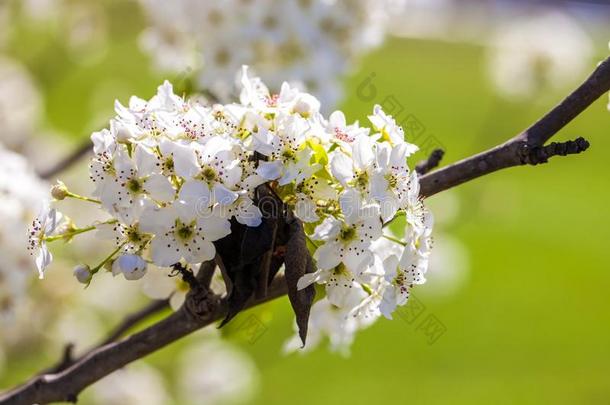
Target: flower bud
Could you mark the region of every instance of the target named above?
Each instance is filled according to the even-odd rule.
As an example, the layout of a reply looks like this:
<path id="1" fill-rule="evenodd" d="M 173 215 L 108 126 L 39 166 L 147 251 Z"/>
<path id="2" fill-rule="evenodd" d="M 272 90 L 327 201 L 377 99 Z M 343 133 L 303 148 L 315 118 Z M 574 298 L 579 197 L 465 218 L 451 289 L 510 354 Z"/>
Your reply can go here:
<path id="1" fill-rule="evenodd" d="M 58 200 L 62 200 L 66 198 L 68 194 L 68 190 L 65 184 L 61 181 L 57 180 L 56 184 L 52 186 L 51 190 L 51 194 L 54 199 Z"/>
<path id="2" fill-rule="evenodd" d="M 76 278 L 79 282 L 83 284 L 87 284 L 91 281 L 92 275 L 90 267 L 87 265 L 82 264 L 77 266 L 73 269 L 73 273 Z"/>
<path id="3" fill-rule="evenodd" d="M 112 272 L 115 277 L 118 273 L 122 273 L 127 280 L 137 280 L 141 278 L 145 275 L 147 268 L 147 264 L 145 260 L 141 257 L 137 255 L 131 254 L 125 254 L 118 257 L 114 262 L 112 266 Z"/>

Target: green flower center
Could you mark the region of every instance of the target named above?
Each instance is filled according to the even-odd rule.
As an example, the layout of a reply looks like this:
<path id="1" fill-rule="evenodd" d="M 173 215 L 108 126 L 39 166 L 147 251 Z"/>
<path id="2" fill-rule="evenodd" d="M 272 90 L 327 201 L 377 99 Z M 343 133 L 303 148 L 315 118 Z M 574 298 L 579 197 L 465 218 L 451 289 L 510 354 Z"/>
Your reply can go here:
<path id="1" fill-rule="evenodd" d="M 133 178 L 127 181 L 127 189 L 133 193 L 137 193 L 142 191 L 143 187 L 142 188 L 142 183 L 137 179 Z"/>
<path id="2" fill-rule="evenodd" d="M 206 165 L 201 172 L 198 177 L 202 180 L 208 183 L 211 183 L 217 180 L 218 176 L 217 172 L 211 167 L 207 166 Z"/>
<path id="3" fill-rule="evenodd" d="M 133 243 L 138 244 L 144 241 L 144 237 L 143 236 L 136 227 L 129 227 L 126 233 L 126 237 L 129 242 Z"/>
<path id="4" fill-rule="evenodd" d="M 385 178 L 388 182 L 389 189 L 390 188 L 394 188 L 397 186 L 398 180 L 393 174 L 387 174 L 385 177 Z"/>
<path id="5" fill-rule="evenodd" d="M 406 280 L 406 278 L 404 272 L 399 269 L 393 281 L 395 285 L 401 286 L 405 284 Z"/>
<path id="6" fill-rule="evenodd" d="M 170 172 L 173 171 L 174 167 L 174 162 L 172 157 L 168 157 L 163 163 L 163 169 Z"/>
<path id="7" fill-rule="evenodd" d="M 339 235 L 340 240 L 344 242 L 348 242 L 356 237 L 356 230 L 352 227 L 343 227 L 340 232 Z"/>
<path id="8" fill-rule="evenodd" d="M 179 219 L 176 222 L 176 229 L 175 233 L 177 237 L 184 241 L 188 241 L 189 240 L 193 237 L 194 233 L 194 222 L 187 224 L 182 223 Z"/>
<path id="9" fill-rule="evenodd" d="M 287 148 L 281 152 L 281 157 L 285 160 L 295 160 L 296 154 L 294 150 Z"/>
<path id="10" fill-rule="evenodd" d="M 369 177 L 367 172 L 365 171 L 361 171 L 356 174 L 354 181 L 356 186 L 362 189 L 366 188 L 368 185 L 369 181 Z"/>

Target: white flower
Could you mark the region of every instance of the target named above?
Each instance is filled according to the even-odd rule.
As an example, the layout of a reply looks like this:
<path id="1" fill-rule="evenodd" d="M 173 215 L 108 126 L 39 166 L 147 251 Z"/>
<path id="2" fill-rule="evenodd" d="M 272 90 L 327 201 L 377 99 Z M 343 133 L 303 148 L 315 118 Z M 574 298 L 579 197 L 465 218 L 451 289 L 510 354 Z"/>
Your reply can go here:
<path id="1" fill-rule="evenodd" d="M 150 209 L 144 212 L 141 219 L 140 228 L 155 235 L 151 243 L 151 253 L 153 262 L 160 266 L 170 266 L 183 259 L 188 263 L 196 264 L 211 259 L 215 256 L 215 248 L 212 242 L 230 234 L 230 224 L 228 220 L 212 215 L 211 211 L 198 212 L 191 204 L 187 204 L 183 201 L 175 201 L 171 207 L 156 209 Z M 199 183 L 193 183 L 193 190 L 181 189 L 181 197 L 186 198 L 193 196 L 197 197 L 203 193 L 205 186 Z"/>
<path id="2" fill-rule="evenodd" d="M 362 206 L 360 198 L 354 191 L 350 190 L 345 192 L 340 198 L 341 211 L 345 217 L 344 222 L 332 217 L 326 218 L 315 230 L 312 239 L 325 242 L 322 246 L 317 249 L 314 255 L 318 266 L 322 270 L 328 270 L 334 268 L 342 262 L 349 269 L 359 269 L 363 264 L 372 261 L 372 255 L 369 249 L 370 243 L 381 236 L 381 223 L 378 206 L 374 204 Z"/>
<path id="3" fill-rule="evenodd" d="M 381 302 L 379 308 L 382 314 L 388 319 L 392 319 L 392 314 L 397 306 L 405 305 L 409 297 L 410 288 L 414 285 L 412 281 L 404 269 L 399 268 L 397 256 L 390 256 L 384 263 L 384 267 L 386 271 L 384 278 L 388 285 L 384 290 Z"/>
<path id="4" fill-rule="evenodd" d="M 352 142 L 351 156 L 341 151 L 337 150 L 332 154 L 331 161 L 331 171 L 333 176 L 345 187 L 353 187 L 360 191 L 366 199 L 370 186 L 370 181 L 375 168 L 375 143 L 373 139 L 367 136 L 361 135 Z"/>
<path id="5" fill-rule="evenodd" d="M 407 229 L 407 237 L 410 232 L 409 241 L 400 258 L 399 267 L 405 274 L 406 279 L 409 284 L 424 284 L 426 280 L 425 276 L 428 266 L 428 261 L 432 247 L 431 228 L 427 228 L 422 231 L 414 228 Z"/>
<path id="6" fill-rule="evenodd" d="M 386 115 L 380 105 L 374 105 L 373 115 L 369 115 L 368 117 L 374 128 L 378 133 L 374 135 L 380 140 L 388 142 L 392 145 L 396 145 L 402 143 L 406 143 L 406 151 L 405 152 L 407 157 L 419 150 L 417 146 L 406 142 L 403 129 L 397 124 L 391 115 Z"/>
<path id="7" fill-rule="evenodd" d="M 104 239 L 113 241 L 117 247 L 121 247 L 121 251 L 127 253 L 138 253 L 142 251 L 146 248 L 152 237 L 152 235 L 141 230 L 139 220 L 143 212 L 148 209 L 153 209 L 157 206 L 149 200 L 141 199 L 134 204 L 129 210 L 120 210 L 115 213 L 118 219 L 114 221 L 100 223 L 96 224 L 97 236 Z"/>
<path id="8" fill-rule="evenodd" d="M 324 298 L 314 303 L 311 309 L 308 332 L 308 336 L 305 350 L 311 350 L 319 345 L 324 337 L 328 337 L 331 351 L 336 351 L 346 356 L 349 355 L 349 348 L 353 342 L 357 331 L 365 328 L 371 325 L 375 319 L 367 318 L 362 318 L 351 316 L 349 309 L 343 309 L 331 303 L 328 299 Z M 302 344 L 297 332 L 295 336 L 285 343 L 284 348 L 285 352 L 291 352 L 300 348 Z"/>
<path id="9" fill-rule="evenodd" d="M 30 252 L 34 253 L 38 248 L 33 250 L 24 248 L 32 235 L 28 232 L 31 223 L 31 219 L 37 212 L 40 206 L 41 200 L 48 198 L 48 185 L 38 178 L 24 157 L 8 150 L 0 145 L 0 214 L 0 256 L 2 260 L 0 264 L 0 324 L 6 339 L 1 339 L 4 344 L 9 337 L 9 329 L 16 331 L 13 327 L 23 317 L 17 312 L 22 310 L 29 313 L 31 295 L 28 287 L 31 276 L 32 264 Z M 34 235 L 33 239 L 34 245 L 38 246 L 38 235 Z M 10 323 L 11 328 L 5 327 Z M 31 329 L 31 325 L 24 325 Z"/>
<path id="10" fill-rule="evenodd" d="M 431 230 L 433 223 L 433 219 L 431 214 L 425 207 L 422 200 L 419 195 L 420 187 L 417 172 L 413 170 L 410 175 L 409 182 L 407 186 L 407 190 L 405 198 L 401 202 L 401 208 L 405 210 L 407 223 L 409 224 L 421 233 L 427 232 L 427 230 Z"/>
<path id="11" fill-rule="evenodd" d="M 248 197 L 247 192 L 243 190 L 239 195 L 237 199 L 230 205 L 218 205 L 213 209 L 214 213 L 223 218 L 230 219 L 233 217 L 240 223 L 252 227 L 256 227 L 260 225 L 262 221 L 262 214 L 259 208 L 254 203 L 252 199 Z"/>
<path id="12" fill-rule="evenodd" d="M 344 113 L 340 111 L 334 111 L 330 116 L 327 125 L 328 132 L 330 132 L 332 140 L 346 146 L 348 146 L 360 137 L 369 135 L 369 128 L 360 128 L 358 121 L 353 124 L 347 125 Z"/>
<path id="13" fill-rule="evenodd" d="M 376 168 L 371 177 L 370 188 L 371 186 L 371 196 L 380 204 L 382 220 L 386 222 L 393 218 L 399 209 L 403 206 L 405 201 L 413 195 L 413 193 L 409 194 L 410 188 L 409 168 L 406 161 L 409 151 L 407 143 L 399 143 L 392 147 L 387 143 L 377 144 L 376 151 Z M 417 177 L 412 181 L 417 181 Z"/>
<path id="14" fill-rule="evenodd" d="M 159 159 L 154 153 L 143 146 L 139 144 L 135 146 L 132 159 L 125 148 L 119 146 L 114 156 L 114 176 L 108 177 L 96 190 L 94 195 L 99 196 L 103 206 L 110 212 L 119 211 L 126 208 L 129 216 L 129 208 L 138 206 L 145 197 L 156 201 L 165 202 L 171 201 L 174 197 L 175 191 L 168 178 L 160 173 L 160 164 Z"/>
<path id="15" fill-rule="evenodd" d="M 233 190 L 241 178 L 241 168 L 231 149 L 231 144 L 219 136 L 211 139 L 202 147 L 193 147 L 185 151 L 184 156 L 180 157 L 181 163 L 176 165 L 176 173 L 187 180 L 183 187 L 196 187 L 195 182 L 207 190 L 200 196 L 207 199 L 210 204 L 217 202 L 223 205 L 232 204 L 238 198 L 238 193 Z"/>
<path id="16" fill-rule="evenodd" d="M 319 220 L 318 209 L 317 205 L 318 201 L 325 202 L 332 201 L 337 199 L 337 193 L 331 186 L 325 178 L 311 177 L 297 184 L 295 188 L 296 195 L 295 210 L 295 215 L 304 222 L 315 222 Z"/>
<path id="17" fill-rule="evenodd" d="M 46 200 L 42 202 L 42 207 L 39 214 L 33 222 L 29 231 L 29 237 L 28 248 L 32 256 L 35 256 L 35 261 L 39 274 L 39 278 L 44 278 L 44 270 L 51 264 L 53 257 L 46 244 L 46 237 L 52 236 L 62 222 L 63 215 L 51 207 L 49 202 Z"/>
<path id="18" fill-rule="evenodd" d="M 299 183 L 313 174 L 317 167 L 310 164 L 312 151 L 304 146 L 309 125 L 307 121 L 298 115 L 285 115 L 279 112 L 274 121 L 275 131 L 260 131 L 254 135 L 254 150 L 268 157 L 268 161 L 259 162 L 257 173 L 266 180 L 278 180 L 280 185 L 285 185 L 293 181 Z"/>
<path id="19" fill-rule="evenodd" d="M 112 272 L 114 276 L 122 273 L 126 280 L 137 280 L 141 278 L 145 275 L 147 268 L 147 264 L 145 260 L 141 257 L 137 255 L 131 254 L 123 254 L 116 259 L 113 263 L 112 268 Z"/>

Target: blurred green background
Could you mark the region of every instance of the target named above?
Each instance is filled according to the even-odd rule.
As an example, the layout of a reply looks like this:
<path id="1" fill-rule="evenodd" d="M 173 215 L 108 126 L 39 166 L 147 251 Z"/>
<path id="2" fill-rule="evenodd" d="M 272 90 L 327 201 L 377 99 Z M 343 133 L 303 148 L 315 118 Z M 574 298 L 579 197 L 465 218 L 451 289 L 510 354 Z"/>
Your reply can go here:
<path id="1" fill-rule="evenodd" d="M 464 243 L 470 254 L 470 266 L 466 281 L 454 294 L 442 298 L 429 293 L 430 285 L 419 286 L 414 293 L 425 309 L 412 324 L 400 319 L 381 321 L 358 334 L 349 359 L 328 352 L 324 346 L 306 355 L 282 355 L 281 346 L 291 334 L 293 318 L 286 298 L 254 310 L 264 324 L 264 332 L 252 342 L 227 331 L 228 338 L 250 353 L 260 371 L 260 385 L 253 404 L 369 403 L 454 404 L 541 404 L 608 403 L 610 396 L 610 261 L 607 244 L 610 240 L 608 153 L 610 149 L 610 117 L 604 97 L 561 132 L 554 140 L 565 140 L 584 135 L 592 145 L 583 155 L 554 159 L 547 165 L 504 170 L 455 189 L 461 207 L 458 219 L 444 230 Z M 526 102 L 507 102 L 497 97 L 486 79 L 485 51 L 481 46 L 428 40 L 392 39 L 365 59 L 363 65 L 345 81 L 346 99 L 341 106 L 348 118 L 364 121 L 372 106 L 391 94 L 426 127 L 425 137 L 432 134 L 446 150 L 444 165 L 497 144 L 525 128 L 564 96 L 575 83 L 566 83 L 564 91 L 544 94 Z M 108 25 L 105 51 L 100 54 L 79 57 L 66 53 L 57 27 L 44 29 L 16 21 L 8 53 L 27 64 L 45 98 L 46 119 L 44 126 L 66 134 L 76 145 L 111 118 L 114 98 L 125 102 L 132 93 L 148 99 L 164 77 L 150 70 L 148 58 L 138 50 L 136 39 L 144 21 L 135 16 L 135 6 L 109 1 L 106 12 Z M 53 358 L 32 353 L 1 376 L 0 387 L 15 384 L 50 362 Z M 182 341 L 154 354 L 147 360 L 171 379 L 175 354 L 188 342 Z M 418 324 L 431 314 L 445 326 L 446 332 L 432 345 Z M 373 73 L 377 97 L 371 101 L 363 101 L 356 92 L 363 79 Z M 591 70 L 607 53 L 606 38 L 598 40 L 598 58 L 590 61 Z M 179 89 L 186 84 L 178 77 L 169 77 Z M 233 324 L 246 320 L 250 313 L 244 313 Z"/>

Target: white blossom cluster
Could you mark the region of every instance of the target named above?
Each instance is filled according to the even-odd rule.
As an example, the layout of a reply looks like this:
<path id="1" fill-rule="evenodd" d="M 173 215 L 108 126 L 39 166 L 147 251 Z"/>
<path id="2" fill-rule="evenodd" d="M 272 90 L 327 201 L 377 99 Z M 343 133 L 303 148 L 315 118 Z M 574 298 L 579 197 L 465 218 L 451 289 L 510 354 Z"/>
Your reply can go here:
<path id="1" fill-rule="evenodd" d="M 561 89 L 583 75 L 589 67 L 594 53 L 593 41 L 579 21 L 569 14 L 552 9 L 513 18 L 508 18 L 506 23 L 502 24 L 491 38 L 489 46 L 488 65 L 489 75 L 496 89 L 501 96 L 511 99 L 526 99 L 541 92 L 541 90 L 554 90 Z"/>
<path id="2" fill-rule="evenodd" d="M 397 306 L 406 304 L 412 285 L 424 283 L 431 243 L 432 218 L 419 197 L 418 176 L 407 166 L 407 158 L 417 150 L 416 146 L 406 142 L 402 128 L 377 105 L 369 117 L 371 127 L 361 127 L 358 122 L 348 124 L 343 113 L 337 110 L 327 118 L 320 113 L 320 102 L 310 94 L 301 92 L 285 82 L 278 94 L 271 93 L 259 78 L 251 78 L 243 67 L 240 103 L 208 106 L 174 95 L 170 82 L 165 82 L 149 102 L 133 96 L 126 107 L 116 101 L 117 116 L 110 121 L 109 128 L 93 134 L 94 154 L 90 166 L 90 176 L 95 188 L 92 198 L 74 194 L 61 182 L 51 192 L 56 199 L 71 197 L 97 204 L 110 218 L 79 228 L 72 224 L 58 227 L 60 215 L 48 207 L 35 222 L 30 239 L 30 248 L 36 250 L 41 273 L 50 260 L 46 242 L 58 239 L 68 240 L 77 234 L 94 230 L 115 244 L 115 249 L 97 266 L 80 265 L 73 271 L 80 282 L 88 284 L 99 270 L 104 268 L 129 280 L 140 279 L 147 271 L 148 263 L 167 268 L 176 263 L 197 264 L 214 258 L 216 251 L 213 242 L 231 233 L 230 218 L 250 227 L 259 226 L 263 216 L 254 201 L 256 187 L 267 182 L 303 222 L 318 269 L 299 280 L 299 289 L 314 283 L 325 285 L 326 297 L 314 304 L 310 330 L 315 345 L 317 335 L 349 334 L 336 338 L 343 341 L 351 339 L 349 333 L 383 315 L 389 319 Z M 387 225 L 398 217 L 407 225 L 400 240 L 387 232 Z"/>
<path id="3" fill-rule="evenodd" d="M 235 87 L 236 73 L 243 64 L 249 64 L 273 90 L 279 89 L 282 80 L 294 80 L 320 99 L 324 106 L 334 105 L 341 96 L 340 81 L 359 56 L 382 40 L 387 18 L 386 7 L 389 0 L 288 0 L 232 0 L 220 2 L 206 2 L 195 0 L 178 0 L 169 2 L 161 0 L 140 0 L 149 19 L 151 27 L 142 34 L 142 47 L 152 54 L 159 68 L 184 74 L 197 70 L 198 84 L 224 100 Z"/>
<path id="4" fill-rule="evenodd" d="M 188 405 L 216 405 L 250 403 L 257 391 L 259 379 L 259 372 L 253 360 L 239 347 L 222 339 L 217 330 L 202 337 L 188 339 L 186 346 L 180 350 L 176 369 L 177 378 L 174 384 L 169 381 L 154 367 L 142 361 L 119 370 L 105 377 L 91 388 L 91 402 L 96 405 L 116 404 L 127 405 L 164 405 L 170 403 L 178 403 Z M 83 399 L 87 399 L 86 393 Z"/>
<path id="5" fill-rule="evenodd" d="M 25 297 L 31 268 L 31 261 L 25 246 L 27 239 L 26 234 L 29 220 L 37 213 L 40 202 L 48 192 L 48 188 L 35 174 L 27 162 L 21 155 L 7 150 L 0 145 L 0 205 L 0 255 L 2 259 L 0 266 L 0 320 L 10 317 L 18 303 Z"/>
<path id="6" fill-rule="evenodd" d="M 2 129 L 0 136 L 2 143 L 8 148 L 14 150 L 23 150 L 25 145 L 36 129 L 36 124 L 40 115 L 42 100 L 30 74 L 18 61 L 8 58 L 0 54 L 0 125 Z"/>

